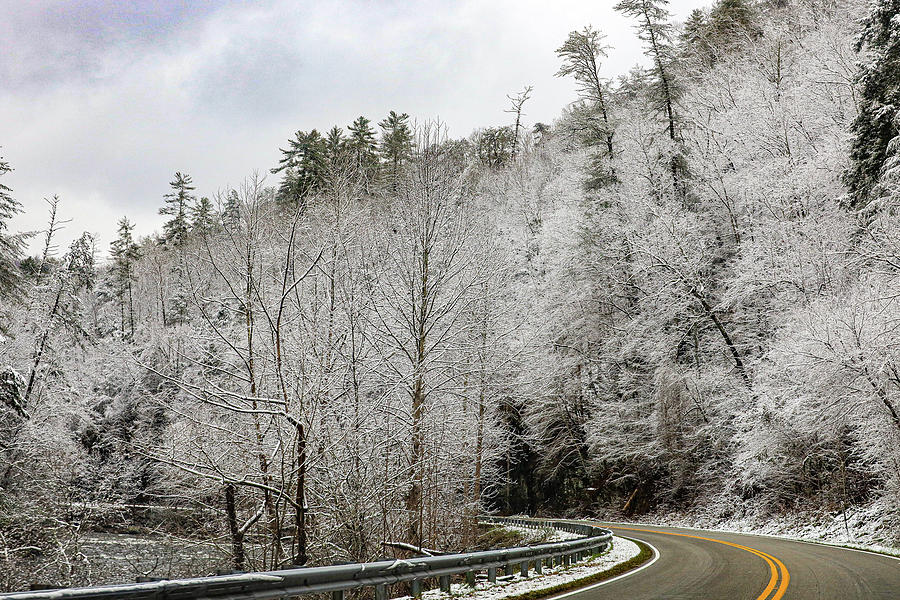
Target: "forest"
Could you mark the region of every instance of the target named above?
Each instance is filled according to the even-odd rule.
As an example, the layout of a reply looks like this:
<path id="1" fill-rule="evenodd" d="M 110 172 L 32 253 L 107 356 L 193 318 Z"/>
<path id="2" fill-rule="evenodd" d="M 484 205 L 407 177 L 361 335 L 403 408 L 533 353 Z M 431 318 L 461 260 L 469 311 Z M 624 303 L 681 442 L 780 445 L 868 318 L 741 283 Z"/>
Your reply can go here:
<path id="1" fill-rule="evenodd" d="M 279 163 L 209 197 L 198 197 L 187 165 L 159 188 L 164 230 L 140 239 L 126 216 L 108 249 L 87 233 L 58 249 L 62 199 L 49 190 L 47 227 L 39 233 L 12 232 L 8 222 L 22 207 L 2 177 L 16 166 L 0 160 L 0 590 L 26 589 L 29 584 L 81 585 L 146 576 L 178 576 L 374 560 L 412 547 L 445 550 L 473 547 L 476 515 L 486 513 L 643 519 L 686 518 L 709 525 L 730 520 L 817 519 L 895 546 L 900 540 L 900 0 L 719 0 L 676 24 L 663 0 L 620 0 L 615 9 L 632 19 L 648 63 L 610 81 L 600 71 L 609 49 L 602 31 L 589 25 L 558 41 L 558 76 L 576 80 L 579 93 L 553 123 L 524 123 L 532 87 L 509 93 L 508 122 L 453 140 L 442 123 L 392 111 L 381 120 L 361 116 L 345 127 L 286 133 Z M 153 540 L 157 555 L 102 569 L 89 548 L 122 534 Z"/>

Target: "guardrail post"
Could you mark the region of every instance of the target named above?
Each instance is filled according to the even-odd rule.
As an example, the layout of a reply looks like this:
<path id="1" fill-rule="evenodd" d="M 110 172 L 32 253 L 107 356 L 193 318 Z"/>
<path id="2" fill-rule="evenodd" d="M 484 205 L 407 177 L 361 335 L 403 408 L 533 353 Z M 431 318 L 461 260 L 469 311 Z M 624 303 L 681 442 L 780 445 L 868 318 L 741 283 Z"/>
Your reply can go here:
<path id="1" fill-rule="evenodd" d="M 375 600 L 386 600 L 386 586 L 383 584 L 379 584 L 374 586 L 374 592 Z"/>
<path id="2" fill-rule="evenodd" d="M 450 579 L 449 575 L 442 575 L 439 579 L 439 586 L 441 591 L 449 594 L 451 589 L 450 584 Z"/>
<path id="3" fill-rule="evenodd" d="M 335 590 L 337 591 L 332 591 L 332 600 L 344 600 L 344 591 L 342 590 Z"/>
<path id="4" fill-rule="evenodd" d="M 492 583 L 496 583 L 497 577 L 497 571 L 496 567 L 489 567 L 487 570 L 487 575 L 488 581 Z"/>
<path id="5" fill-rule="evenodd" d="M 535 561 L 535 570 L 538 575 L 542 574 L 543 559 L 539 559 Z"/>
<path id="6" fill-rule="evenodd" d="M 411 583 L 411 596 L 414 598 L 421 598 L 422 592 L 422 581 L 418 579 L 414 579 Z M 336 600 L 343 600 L 342 598 L 340 599 L 333 599 Z"/>
<path id="7" fill-rule="evenodd" d="M 465 573 L 465 580 L 467 585 L 474 588 L 476 583 L 476 576 L 475 571 L 471 570 Z"/>
<path id="8" fill-rule="evenodd" d="M 527 561 L 523 561 L 520 565 L 520 573 L 521 577 L 526 578 L 529 576 L 529 561 L 525 560 Z"/>

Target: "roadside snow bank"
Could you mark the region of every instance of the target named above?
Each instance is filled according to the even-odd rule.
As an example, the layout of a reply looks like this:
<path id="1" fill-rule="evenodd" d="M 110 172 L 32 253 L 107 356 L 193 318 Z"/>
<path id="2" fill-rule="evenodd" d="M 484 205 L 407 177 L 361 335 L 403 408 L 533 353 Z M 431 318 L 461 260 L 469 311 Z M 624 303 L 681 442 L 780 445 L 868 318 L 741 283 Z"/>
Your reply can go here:
<path id="1" fill-rule="evenodd" d="M 794 540 L 842 546 L 882 553 L 900 557 L 900 552 L 895 534 L 885 527 L 884 507 L 876 502 L 868 505 L 849 508 L 845 514 L 839 511 L 801 512 L 785 515 L 757 515 L 753 514 L 737 517 L 723 518 L 712 515 L 679 513 L 662 515 L 648 515 L 640 523 L 777 537 Z M 616 521 L 615 516 L 608 519 L 592 519 L 602 521 Z"/>
<path id="2" fill-rule="evenodd" d="M 516 532 L 522 535 L 525 545 L 530 545 L 538 543 L 551 543 L 564 541 L 581 538 L 581 535 L 552 528 L 534 528 L 511 526 L 504 525 L 504 529 Z"/>
<path id="3" fill-rule="evenodd" d="M 450 595 L 436 589 L 423 592 L 422 596 L 423 600 L 443 600 L 447 598 L 463 598 L 467 600 L 499 600 L 549 588 L 575 580 L 582 579 L 610 569 L 637 556 L 641 550 L 633 541 L 614 536 L 609 549 L 602 554 L 590 560 L 574 564 L 568 568 L 560 566 L 550 568 L 544 567 L 542 575 L 537 575 L 533 569 L 527 579 L 518 574 L 497 583 L 485 581 L 477 581 L 474 589 L 465 584 L 452 584 Z M 411 600 L 410 596 L 403 596 L 395 600 Z"/>

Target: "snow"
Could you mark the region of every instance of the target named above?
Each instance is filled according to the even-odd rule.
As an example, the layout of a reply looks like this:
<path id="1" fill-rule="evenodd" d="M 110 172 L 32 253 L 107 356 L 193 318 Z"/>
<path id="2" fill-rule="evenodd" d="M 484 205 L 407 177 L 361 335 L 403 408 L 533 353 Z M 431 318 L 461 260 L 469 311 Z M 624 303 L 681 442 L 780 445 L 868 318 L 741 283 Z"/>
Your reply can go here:
<path id="1" fill-rule="evenodd" d="M 641 549 L 633 542 L 627 539 L 614 536 L 610 546 L 603 554 L 590 560 L 581 562 L 568 567 L 557 566 L 550 568 L 544 567 L 542 575 L 536 575 L 533 568 L 530 572 L 531 576 L 525 579 L 518 572 L 507 580 L 494 583 L 479 580 L 473 588 L 463 583 L 451 585 L 451 591 L 449 595 L 437 589 L 425 591 L 422 595 L 423 600 L 442 600 L 446 598 L 464 598 L 468 600 L 500 600 L 533 591 L 542 590 L 575 580 L 585 578 L 607 570 L 638 555 Z M 412 600 L 408 595 L 393 600 Z"/>
<path id="2" fill-rule="evenodd" d="M 884 527 L 884 504 L 879 502 L 873 502 L 866 505 L 848 508 L 845 527 L 844 515 L 839 511 L 816 513 L 806 512 L 787 515 L 753 515 L 724 519 L 701 515 L 680 514 L 654 515 L 640 523 L 692 528 L 703 530 L 774 537 L 804 542 L 817 543 L 877 552 L 900 557 L 900 548 L 890 545 L 893 541 L 893 534 Z"/>
<path id="3" fill-rule="evenodd" d="M 534 528 L 511 526 L 504 526 L 505 529 L 516 532 L 522 535 L 524 539 L 525 545 L 536 543 L 551 543 L 564 541 L 581 538 L 581 535 L 552 528 L 544 528 L 538 529 Z"/>

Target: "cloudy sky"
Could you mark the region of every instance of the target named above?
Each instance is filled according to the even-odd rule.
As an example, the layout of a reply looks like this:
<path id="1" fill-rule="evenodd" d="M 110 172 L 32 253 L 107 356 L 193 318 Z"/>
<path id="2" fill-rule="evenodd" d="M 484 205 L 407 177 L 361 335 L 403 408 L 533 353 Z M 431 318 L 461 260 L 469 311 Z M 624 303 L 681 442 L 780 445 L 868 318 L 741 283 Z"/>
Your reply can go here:
<path id="1" fill-rule="evenodd" d="M 100 249 L 107 249 L 118 219 L 125 215 L 137 223 L 138 234 L 149 234 L 162 224 L 158 209 L 175 170 L 191 173 L 200 194 L 207 195 L 238 182 L 255 170 L 264 172 L 278 161 L 278 147 L 297 130 L 345 125 L 361 114 L 377 122 L 391 109 L 407 112 L 420 121 L 438 117 L 448 124 L 452 136 L 465 136 L 475 127 L 507 123 L 506 95 L 532 84 L 535 90 L 526 108 L 526 122 L 552 121 L 574 96 L 574 83 L 553 77 L 560 64 L 554 53 L 570 31 L 591 24 L 605 32 L 612 49 L 603 70 L 612 77 L 644 60 L 630 23 L 612 10 L 612 0 L 317 1 L 155 0 L 0 0 L 0 153 L 16 170 L 3 178 L 27 211 L 13 223 L 13 230 L 41 230 L 46 214 L 43 198 L 59 194 L 62 218 L 71 219 L 60 239 L 61 247 L 85 229 L 97 234 Z M 678 21 L 709 0 L 672 0 L 670 8 Z"/>

